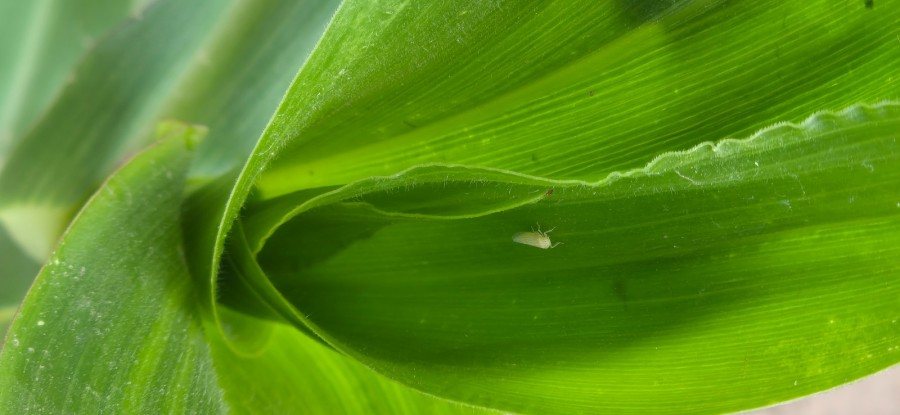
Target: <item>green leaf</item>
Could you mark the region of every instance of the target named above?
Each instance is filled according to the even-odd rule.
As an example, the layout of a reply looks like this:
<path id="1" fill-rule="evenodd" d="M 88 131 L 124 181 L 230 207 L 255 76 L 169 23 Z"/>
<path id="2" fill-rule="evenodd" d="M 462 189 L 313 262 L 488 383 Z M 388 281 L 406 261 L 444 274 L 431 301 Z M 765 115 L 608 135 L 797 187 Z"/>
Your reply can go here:
<path id="1" fill-rule="evenodd" d="M 110 178 L 81 211 L 42 270 L 11 327 L 0 355 L 0 399 L 9 413 L 67 412 L 84 413 L 124 412 L 129 413 L 214 413 L 224 409 L 209 346 L 205 339 L 193 286 L 184 260 L 179 219 L 184 179 L 190 162 L 189 146 L 193 129 L 183 129 L 140 156 Z"/>
<path id="2" fill-rule="evenodd" d="M 199 130 L 170 123 L 165 130 L 170 138 L 135 159 L 107 181 L 77 217 L 48 264 L 44 267 L 8 334 L 7 343 L 0 353 L 0 395 L 5 411 L 17 413 L 62 412 L 87 413 L 215 413 L 306 412 L 418 414 L 422 413 L 475 414 L 483 411 L 427 396 L 391 381 L 309 339 L 292 328 L 237 315 L 229 316 L 254 331 L 261 348 L 251 356 L 233 351 L 207 317 L 186 264 L 179 217 L 185 176 Z"/>
<path id="3" fill-rule="evenodd" d="M 78 205 L 119 162 L 121 157 L 147 144 L 154 122 L 154 111 L 177 83 L 178 76 L 192 60 L 207 33 L 218 19 L 224 8 L 215 1 L 200 2 L 190 7 L 171 1 L 160 1 L 142 15 L 142 21 L 131 20 L 122 29 L 98 44 L 73 73 L 74 79 L 55 101 L 37 125 L 30 129 L 12 153 L 0 179 L 0 207 L 31 205 L 71 208 Z M 44 150 L 51 145 L 54 151 Z"/>
<path id="4" fill-rule="evenodd" d="M 213 248 L 201 257 L 215 297 L 253 314 L 286 320 L 379 371 L 426 392 L 467 403 L 518 412 L 710 413 L 750 409 L 826 389 L 897 363 L 898 269 L 888 260 L 896 256 L 897 184 L 897 104 L 857 106 L 839 114 L 822 113 L 800 124 L 779 125 L 744 140 L 729 140 L 780 121 L 800 122 L 816 110 L 880 101 L 898 94 L 895 10 L 873 13 L 861 4 L 695 1 L 666 7 L 578 4 L 472 8 L 462 3 L 396 4 L 345 2 L 269 125 L 225 205 Z M 546 251 L 513 243 L 511 236 L 542 224 L 562 246 Z M 246 245 L 231 242 L 222 288 L 215 285 L 226 236 L 243 207 L 235 239 L 246 237 Z"/>
<path id="5" fill-rule="evenodd" d="M 222 338 L 214 338 L 211 343 L 217 366 L 222 368 L 220 381 L 223 386 L 232 413 L 258 414 L 263 413 L 393 414 L 474 414 L 495 413 L 433 398 L 412 390 L 398 383 L 387 380 L 355 361 L 326 348 L 294 329 L 284 325 L 256 321 L 251 324 L 257 329 L 271 329 L 271 335 L 264 349 L 256 354 L 248 356 L 235 353 Z"/>
<path id="6" fill-rule="evenodd" d="M 337 2 L 234 2 L 226 0 L 207 0 L 195 3 L 159 0 L 149 10 L 123 23 L 121 29 L 100 40 L 66 76 L 73 78 L 45 110 L 46 114 L 21 137 L 0 177 L 0 219 L 17 241 L 37 260 L 42 260 L 78 206 L 120 161 L 152 140 L 152 126 L 162 119 L 171 118 L 208 126 L 212 132 L 200 147 L 194 176 L 219 174 L 241 164 L 282 96 L 283 92 L 315 43 Z M 35 232 L 33 223 L 41 224 L 41 232 Z"/>
<path id="7" fill-rule="evenodd" d="M 619 413 L 710 413 L 738 411 L 777 402 L 835 386 L 900 362 L 900 269 L 894 260 L 899 254 L 900 201 L 895 190 L 900 178 L 900 148 L 895 138 L 900 125 L 900 103 L 817 114 L 800 125 L 778 124 L 747 139 L 702 144 L 688 151 L 664 154 L 644 168 L 611 175 L 597 182 L 557 181 L 457 166 L 416 168 L 394 177 L 365 180 L 314 198 L 289 211 L 279 198 L 242 218 L 243 225 L 276 229 L 259 254 L 260 263 L 292 310 L 289 321 L 301 321 L 328 342 L 378 370 L 424 391 L 459 401 L 522 413 L 614 412 Z M 537 223 L 556 228 L 551 238 L 564 244 L 547 251 L 513 243 L 510 236 Z M 458 215 L 459 209 L 482 205 L 481 214 Z M 510 206 L 495 210 L 490 202 L 501 199 Z"/>
<path id="8" fill-rule="evenodd" d="M 0 168 L 4 164 L 10 146 L 20 139 L 22 134 L 67 83 L 74 67 L 82 56 L 96 46 L 98 39 L 104 37 L 127 15 L 140 16 L 148 6 L 149 0 L 140 0 L 111 2 L 102 0 L 68 0 L 59 1 L 46 0 L 25 2 L 9 1 L 0 2 L 0 97 L 4 97 L 0 104 Z"/>
<path id="9" fill-rule="evenodd" d="M 0 265 L 0 275 L 2 275 L 2 290 L 0 290 L 0 333 L 6 333 L 9 324 L 21 300 L 31 284 L 33 278 L 40 268 L 40 264 L 33 261 L 26 254 L 20 250 L 13 240 L 7 235 L 4 229 L 0 228 L 0 252 L 4 253 L 4 259 Z"/>
<path id="10" fill-rule="evenodd" d="M 144 13 L 123 23 L 121 28 L 100 40 L 66 76 L 72 78 L 42 110 L 43 115 L 19 137 L 0 175 L 0 221 L 12 237 L 35 261 L 43 262 L 72 216 L 107 175 L 127 157 L 151 141 L 158 108 L 177 82 L 178 76 L 191 61 L 206 34 L 218 19 L 223 0 L 212 0 L 190 5 L 169 1 L 158 1 Z"/>
<path id="11" fill-rule="evenodd" d="M 860 3 L 753 1 L 683 1 L 655 14 L 654 2 L 614 2 L 599 6 L 592 2 L 536 3 L 489 7 L 454 2 L 387 6 L 370 2 L 347 2 L 291 88 L 281 109 L 259 145 L 259 157 L 268 162 L 267 173 L 257 180 L 258 194 L 268 198 L 305 188 L 344 184 L 372 175 L 389 175 L 418 164 L 433 162 L 479 165 L 556 178 L 594 181 L 613 171 L 640 167 L 660 153 L 685 149 L 704 141 L 747 135 L 776 121 L 798 122 L 813 112 L 891 98 L 900 94 L 900 80 L 893 69 L 900 58 L 895 38 L 900 34 L 897 11 L 889 7 L 873 12 Z M 649 13 L 636 20 L 634 12 Z"/>
<path id="12" fill-rule="evenodd" d="M 0 273 L 35 266 L 89 193 L 124 157 L 146 144 L 157 121 L 166 117 L 205 125 L 211 131 L 188 167 L 181 123 L 167 125 L 175 138 L 140 156 L 109 181 L 82 211 L 28 296 L 0 354 L 0 400 L 16 411 L 453 413 L 492 410 L 532 413 L 714 413 L 743 410 L 814 393 L 900 362 L 897 248 L 900 104 L 890 101 L 900 95 L 899 9 L 855 3 L 716 0 L 588 2 L 344 2 L 316 44 L 335 3 L 209 0 L 194 4 L 158 0 L 141 15 L 106 33 L 126 9 L 121 3 L 87 26 L 104 36 L 93 48 L 61 57 L 43 92 L 16 82 L 34 60 L 0 65 L 0 92 L 10 84 L 17 93 L 0 105 L 0 129 L 13 124 L 15 148 L 0 177 L 0 216 L 10 240 L 34 260 L 2 261 Z M 37 53 L 10 40 L 26 25 L 15 23 L 0 46 L 0 57 Z M 517 244 L 512 235 L 529 231 L 555 248 Z M 0 10 L 50 11 L 51 1 L 29 6 L 0 6 Z M 13 308 L 0 307 L 0 323 Z"/>
<path id="13" fill-rule="evenodd" d="M 72 2 L 2 2 L 2 29 L 21 34 L 29 17 L 45 23 L 28 27 L 29 35 L 46 47 L 23 43 L 18 35 L 9 34 L 10 47 L 0 47 L 0 63 L 0 92 L 8 82 L 11 90 L 0 104 L 0 133 L 16 143 L 10 164 L 3 169 L 5 139 L 0 136 L 0 220 L 14 252 L 24 250 L 24 255 L 9 254 L 16 260 L 0 261 L 3 296 L 0 307 L 15 308 L 37 271 L 36 262 L 42 264 L 76 210 L 113 167 L 150 140 L 156 120 L 170 118 L 208 126 L 211 132 L 198 149 L 191 176 L 213 176 L 241 164 L 280 100 L 284 91 L 312 48 L 336 6 L 336 1 L 316 2 L 278 1 L 207 1 L 190 3 L 158 0 L 147 11 L 144 4 Z M 100 33 L 115 22 L 119 29 L 105 34 Z M 32 118 L 34 111 L 46 112 L 36 123 Z M 15 265 L 22 261 L 32 265 L 25 268 Z M 23 76 L 29 76 L 33 85 L 24 82 Z"/>
<path id="14" fill-rule="evenodd" d="M 282 98 L 285 90 L 315 45 L 338 4 L 337 0 L 280 1 L 242 1 L 233 3 L 199 56 L 200 63 L 194 65 L 169 100 L 163 113 L 167 117 L 187 120 L 209 126 L 211 132 L 210 139 L 203 142 L 191 172 L 192 176 L 213 177 L 244 163 L 260 133 L 265 127 Z"/>

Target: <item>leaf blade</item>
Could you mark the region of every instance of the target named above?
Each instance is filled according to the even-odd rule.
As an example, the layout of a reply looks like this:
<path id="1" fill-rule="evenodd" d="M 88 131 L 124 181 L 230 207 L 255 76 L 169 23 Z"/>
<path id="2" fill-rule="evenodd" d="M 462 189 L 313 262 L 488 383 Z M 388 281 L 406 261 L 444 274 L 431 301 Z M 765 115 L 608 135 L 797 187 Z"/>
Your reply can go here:
<path id="1" fill-rule="evenodd" d="M 338 349 L 406 384 L 448 398 L 507 411 L 545 413 L 612 411 L 618 413 L 712 413 L 744 410 L 815 392 L 885 368 L 900 361 L 897 320 L 900 315 L 896 233 L 900 212 L 893 190 L 900 179 L 900 152 L 894 136 L 900 123 L 900 104 L 885 103 L 814 115 L 801 125 L 779 124 L 751 138 L 702 144 L 688 151 L 663 155 L 646 167 L 589 184 L 547 181 L 539 187 L 553 186 L 553 194 L 535 203 L 465 219 L 431 216 L 405 220 L 376 211 L 387 218 L 376 232 L 353 236 L 337 250 L 313 261 L 287 262 L 284 256 L 297 255 L 299 246 L 323 246 L 347 228 L 282 225 L 257 257 L 277 288 L 311 329 Z M 396 200 L 439 200 L 454 181 L 452 168 L 444 172 L 445 187 L 429 187 L 411 178 L 393 177 Z M 536 222 L 556 228 L 552 238 L 565 244 L 547 251 L 515 246 L 508 237 Z M 333 209 L 338 223 L 359 219 L 344 208 L 368 197 L 352 184 L 346 197 L 292 218 L 298 224 L 319 222 L 322 209 Z M 372 180 L 373 193 L 392 187 L 389 179 Z M 463 175 L 459 181 L 473 190 L 482 186 Z M 321 252 L 304 247 L 305 256 Z M 447 209 L 461 202 L 448 198 Z"/>
<path id="2" fill-rule="evenodd" d="M 73 223 L 50 262 L 43 268 L 7 335 L 8 344 L 0 351 L 0 396 L 6 408 L 21 413 L 51 411 L 222 412 L 222 400 L 209 350 L 199 319 L 201 311 L 194 302 L 194 293 L 181 250 L 180 205 L 184 180 L 191 158 L 186 137 L 197 132 L 186 128 L 130 162 L 107 182 Z"/>

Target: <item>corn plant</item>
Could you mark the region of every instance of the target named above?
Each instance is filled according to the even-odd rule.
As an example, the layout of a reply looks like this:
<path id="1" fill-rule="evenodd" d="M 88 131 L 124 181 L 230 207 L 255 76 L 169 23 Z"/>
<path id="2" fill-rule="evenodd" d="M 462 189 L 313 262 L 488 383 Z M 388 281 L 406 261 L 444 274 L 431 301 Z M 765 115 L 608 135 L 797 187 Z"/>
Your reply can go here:
<path id="1" fill-rule="evenodd" d="M 0 5 L 0 327 L 7 332 L 0 354 L 0 413 L 579 414 L 710 414 L 746 411 L 832 388 L 900 363 L 900 27 L 900 5 L 891 0 L 813 1 L 737 0 L 497 1 L 78 0 L 2 1 Z"/>

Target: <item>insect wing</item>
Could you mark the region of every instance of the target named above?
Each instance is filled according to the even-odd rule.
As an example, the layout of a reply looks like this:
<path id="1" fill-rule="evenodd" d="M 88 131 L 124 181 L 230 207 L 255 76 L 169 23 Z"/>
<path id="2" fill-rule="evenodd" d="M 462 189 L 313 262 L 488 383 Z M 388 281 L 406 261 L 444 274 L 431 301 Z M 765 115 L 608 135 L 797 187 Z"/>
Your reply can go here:
<path id="1" fill-rule="evenodd" d="M 549 238 L 543 234 L 536 232 L 520 232 L 513 235 L 512 240 L 517 243 L 528 245 L 543 249 L 547 249 L 551 246 L 551 242 Z"/>

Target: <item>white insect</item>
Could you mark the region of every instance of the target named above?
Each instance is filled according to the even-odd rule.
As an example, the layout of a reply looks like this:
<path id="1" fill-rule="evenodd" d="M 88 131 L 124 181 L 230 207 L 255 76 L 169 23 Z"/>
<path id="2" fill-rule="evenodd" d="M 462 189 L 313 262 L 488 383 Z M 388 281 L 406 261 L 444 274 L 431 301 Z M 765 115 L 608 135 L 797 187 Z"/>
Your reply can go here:
<path id="1" fill-rule="evenodd" d="M 533 228 L 531 232 L 520 232 L 516 233 L 512 236 L 512 240 L 517 243 L 528 245 L 543 249 L 555 248 L 562 242 L 558 242 L 552 245 L 549 235 L 555 228 L 553 228 L 545 232 L 540 231 L 540 226 L 538 223 L 538 228 L 535 232 Z"/>

